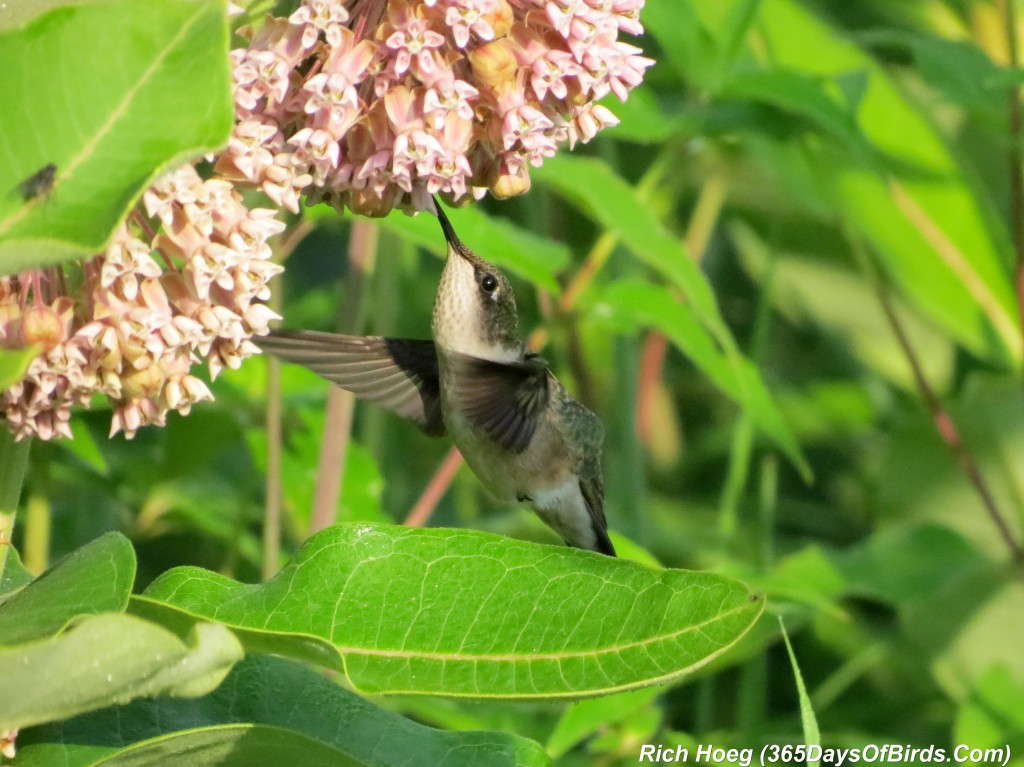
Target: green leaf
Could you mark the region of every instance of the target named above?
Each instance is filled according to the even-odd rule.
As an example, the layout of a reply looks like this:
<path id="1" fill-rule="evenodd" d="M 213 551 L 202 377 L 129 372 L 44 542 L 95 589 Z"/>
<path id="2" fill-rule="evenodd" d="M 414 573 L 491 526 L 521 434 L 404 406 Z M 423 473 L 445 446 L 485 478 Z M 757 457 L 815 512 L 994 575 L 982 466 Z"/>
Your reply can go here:
<path id="1" fill-rule="evenodd" d="M 123 611 L 127 604 L 134 580 L 136 564 L 134 552 L 128 540 L 119 533 L 109 533 L 66 556 L 41 576 L 0 606 L 0 646 L 17 644 L 51 635 L 59 631 L 75 617 L 87 614 Z"/>
<path id="2" fill-rule="evenodd" d="M 657 688 L 646 688 L 593 699 L 584 700 L 568 708 L 560 718 L 549 738 L 546 745 L 547 752 L 554 758 L 561 757 L 581 741 L 615 724 L 631 717 L 638 712 L 651 705 L 660 692 Z"/>
<path id="3" fill-rule="evenodd" d="M 721 45 L 696 14 L 690 0 L 671 0 L 667 2 L 648 2 L 643 10 L 642 19 L 646 31 L 657 40 L 668 64 L 673 67 L 678 77 L 688 81 L 694 81 L 705 87 L 712 87 L 720 73 Z"/>
<path id="4" fill-rule="evenodd" d="M 723 351 L 696 318 L 690 307 L 674 300 L 665 290 L 651 283 L 635 280 L 619 280 L 601 293 L 592 309 L 594 315 L 605 320 L 620 332 L 631 333 L 645 327 L 659 330 L 700 368 L 719 389 L 743 407 L 763 431 L 781 447 L 806 478 L 810 476 L 810 468 L 796 440 L 764 384 L 756 367 L 734 350 Z"/>
<path id="5" fill-rule="evenodd" d="M 24 376 L 31 362 L 40 353 L 40 349 L 36 344 L 25 348 L 13 350 L 5 349 L 0 349 L 0 391 L 5 391 L 20 381 Z"/>
<path id="6" fill-rule="evenodd" d="M 820 130 L 845 142 L 847 148 L 868 156 L 873 152 L 865 139 L 848 107 L 827 93 L 820 79 L 789 70 L 752 70 L 734 74 L 723 87 L 719 96 L 761 103 L 798 115 Z"/>
<path id="7" fill-rule="evenodd" d="M 640 88 L 631 92 L 626 102 L 620 102 L 611 95 L 601 102 L 621 121 L 608 132 L 608 137 L 618 141 L 629 141 L 645 144 L 662 144 L 678 133 L 683 126 L 684 114 L 670 115 L 660 107 L 652 90 Z"/>
<path id="8" fill-rule="evenodd" d="M 783 622 L 780 615 L 779 620 L 780 628 L 790 661 L 797 687 L 801 716 L 804 740 L 805 745 L 820 747 L 821 739 L 817 720 L 803 680 L 802 674 Z M 818 767 L 820 759 L 808 759 L 807 764 L 811 767 Z"/>
<path id="9" fill-rule="evenodd" d="M 11 595 L 32 582 L 33 576 L 23 566 L 18 551 L 14 546 L 10 546 L 2 575 L 0 575 L 0 605 Z"/>
<path id="10" fill-rule="evenodd" d="M 953 739 L 957 743 L 969 743 L 974 748 L 1002 747 L 1009 743 L 1020 743 L 1024 738 L 1024 686 L 1005 665 L 995 665 L 984 673 L 958 711 Z M 1020 745 L 1014 747 L 1015 753 L 1019 753 Z"/>
<path id="11" fill-rule="evenodd" d="M 949 528 L 931 524 L 911 524 L 877 532 L 860 545 L 837 556 L 838 564 L 852 593 L 884 601 L 900 609 L 931 598 L 967 572 L 984 566 L 986 560 L 967 540 Z"/>
<path id="12" fill-rule="evenodd" d="M 142 696 L 166 694 L 194 697 L 208 693 L 220 683 L 232 665 L 243 657 L 241 645 L 229 630 L 217 624 L 197 623 L 185 642 L 164 628 L 138 618 L 117 613 L 86 616 L 58 636 L 0 650 L 0 732 L 62 719 Z"/>
<path id="13" fill-rule="evenodd" d="M 931 674 L 948 696 L 955 700 L 963 700 L 994 664 L 1003 666 L 1012 678 L 1024 679 L 1024 659 L 1013 639 L 1024 632 L 1024 583 L 1007 579 L 1006 571 L 995 566 L 972 571 L 943 583 L 932 598 L 915 605 L 905 613 L 907 634 L 927 655 Z"/>
<path id="14" fill-rule="evenodd" d="M 693 313 L 712 330 L 725 329 L 710 285 L 679 239 L 661 224 L 650 205 L 640 200 L 635 189 L 619 176 L 611 166 L 600 160 L 561 154 L 547 160 L 542 167 L 531 170 L 536 181 L 552 187 L 564 198 L 609 231 L 613 233 L 642 261 L 656 270 L 681 292 L 693 309 Z"/>
<path id="15" fill-rule="evenodd" d="M 994 122 L 1000 119 L 1006 104 L 1006 94 L 998 92 L 993 86 L 1006 79 L 1005 70 L 998 67 L 978 45 L 963 41 L 949 40 L 915 31 L 888 28 L 867 31 L 857 35 L 857 40 L 865 45 L 879 47 L 894 47 L 908 51 L 912 55 L 916 71 L 930 85 L 951 101 L 966 106 Z"/>
<path id="16" fill-rule="evenodd" d="M 69 440 L 62 440 L 56 443 L 60 448 L 75 456 L 99 475 L 108 476 L 110 472 L 110 467 L 96 439 L 86 423 L 77 418 L 71 420 L 70 425 L 73 437 Z"/>
<path id="17" fill-rule="evenodd" d="M 831 609 L 835 611 L 835 605 L 842 594 L 845 585 L 842 575 L 824 553 L 818 545 L 810 545 L 783 558 L 773 567 L 772 571 L 761 579 L 761 584 L 765 590 L 773 599 L 786 600 L 812 605 L 823 611 Z"/>
<path id="18" fill-rule="evenodd" d="M 35 767 L 59 763 L 68 767 L 92 765 L 238 764 L 246 766 L 291 764 L 314 765 L 366 765 L 370 767 L 409 767 L 419 764 L 441 767 L 543 767 L 551 762 L 537 744 L 513 735 L 479 732 L 446 732 L 427 727 L 377 707 L 315 671 L 284 659 L 253 655 L 240 662 L 216 690 L 199 700 L 143 700 L 23 732 L 19 739 L 19 767 Z M 205 761 L 210 752 L 218 753 L 224 761 Z"/>
<path id="19" fill-rule="evenodd" d="M 228 52 L 228 31 L 224 3 L 201 0 L 156 0 L 144 3 L 118 1 L 81 3 L 54 9 L 29 21 L 23 28 L 0 33 L 0 103 L 4 104 L 0 140 L 0 274 L 89 256 L 103 249 L 116 225 L 156 175 L 225 144 L 233 119 Z M 51 163 L 57 167 L 52 189 L 28 198 L 18 186 Z"/>
<path id="20" fill-rule="evenodd" d="M 176 568 L 158 579 L 133 604 L 133 611 L 172 622 L 184 619 L 169 613 L 164 605 L 233 627 L 249 648 L 306 658 L 342 669 L 357 689 L 385 693 L 417 693 L 484 698 L 585 697 L 675 680 L 723 651 L 748 630 L 763 609 L 763 602 L 740 583 L 713 574 L 655 569 L 578 550 L 533 544 L 468 530 L 407 529 L 393 526 L 349 524 L 324 530 L 304 545 L 293 561 L 267 583 L 249 586 L 197 568 Z"/>

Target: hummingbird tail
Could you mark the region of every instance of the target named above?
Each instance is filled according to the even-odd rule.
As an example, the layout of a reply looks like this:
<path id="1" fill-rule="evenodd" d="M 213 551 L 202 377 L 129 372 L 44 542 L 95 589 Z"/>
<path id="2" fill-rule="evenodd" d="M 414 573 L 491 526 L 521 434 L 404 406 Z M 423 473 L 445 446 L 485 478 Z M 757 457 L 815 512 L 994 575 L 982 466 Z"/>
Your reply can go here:
<path id="1" fill-rule="evenodd" d="M 611 557 L 616 557 L 617 555 L 606 529 L 595 523 L 594 526 L 594 531 L 596 539 L 596 550 L 601 553 Z"/>

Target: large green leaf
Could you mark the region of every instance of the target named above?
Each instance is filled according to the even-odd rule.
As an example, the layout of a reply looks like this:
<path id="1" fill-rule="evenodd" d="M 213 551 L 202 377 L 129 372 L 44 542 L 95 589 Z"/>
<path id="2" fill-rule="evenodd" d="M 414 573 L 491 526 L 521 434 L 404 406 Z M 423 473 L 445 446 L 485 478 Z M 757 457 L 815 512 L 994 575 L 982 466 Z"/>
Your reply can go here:
<path id="1" fill-rule="evenodd" d="M 9 646 L 55 634 L 74 618 L 87 614 L 123 611 L 128 601 L 134 579 L 136 564 L 134 552 L 128 540 L 118 533 L 109 533 L 70 554 L 0 606 L 0 647 Z"/>
<path id="2" fill-rule="evenodd" d="M 86 616 L 56 637 L 0 649 L 0 732 L 65 718 L 139 697 L 164 693 L 193 697 L 208 693 L 220 683 L 231 666 L 243 657 L 242 648 L 232 633 L 219 624 L 197 623 L 186 641 L 162 627 L 138 618 L 117 613 Z"/>
<path id="3" fill-rule="evenodd" d="M 183 611 L 196 618 L 218 620 L 235 629 L 249 648 L 306 658 L 342 669 L 356 688 L 377 692 L 513 698 L 584 697 L 674 680 L 723 651 L 748 630 L 763 609 L 763 601 L 738 582 L 714 574 L 655 569 L 578 550 L 533 544 L 468 530 L 427 530 L 351 523 L 327 529 L 308 541 L 288 566 L 266 583 L 248 586 L 197 568 L 178 568 L 157 579 L 132 606 L 135 612 L 182 627 Z"/>
<path id="4" fill-rule="evenodd" d="M 314 671 L 292 662 L 267 656 L 252 656 L 239 663 L 215 692 L 196 700 L 143 700 L 24 732 L 19 739 L 19 766 L 36 767 L 58 763 L 70 767 L 109 765 L 223 764 L 277 767 L 284 763 L 308 765 L 366 765 L 370 767 L 478 767 L 542 767 L 550 763 L 540 746 L 517 736 L 479 732 L 446 732 L 427 727 L 375 706 Z"/>
<path id="5" fill-rule="evenodd" d="M 87 257 L 102 249 L 114 228 L 156 174 L 223 145 L 230 132 L 233 116 L 228 55 L 228 31 L 224 3 L 204 0 L 154 0 L 145 3 L 115 0 L 61 6 L 29 21 L 24 27 L 0 33 L 0 234 L 0 274 L 68 259 Z M 50 164 L 56 166 L 52 189 L 32 196 L 18 186 Z"/>

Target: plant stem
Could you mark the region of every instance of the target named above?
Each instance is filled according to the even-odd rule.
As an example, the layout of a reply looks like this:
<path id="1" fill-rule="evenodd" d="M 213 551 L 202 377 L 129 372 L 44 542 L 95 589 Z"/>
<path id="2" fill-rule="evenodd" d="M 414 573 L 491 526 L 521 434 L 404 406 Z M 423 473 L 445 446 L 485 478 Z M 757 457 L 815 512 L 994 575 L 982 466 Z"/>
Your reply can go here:
<path id="1" fill-rule="evenodd" d="M 31 440 L 27 438 L 16 442 L 13 436 L 5 427 L 0 427 L 0 577 L 2 577 L 8 554 L 8 549 L 12 541 L 16 512 L 26 471 Z"/>
<path id="2" fill-rule="evenodd" d="M 763 572 L 769 572 L 773 565 L 775 556 L 774 552 L 775 544 L 774 539 L 776 524 L 776 514 L 778 502 L 778 484 L 779 464 L 778 457 L 774 454 L 767 454 L 762 458 L 758 492 L 759 498 L 759 513 L 761 528 L 762 549 L 761 554 L 761 567 Z"/>
<path id="3" fill-rule="evenodd" d="M 271 577 L 277 570 L 280 559 L 281 539 L 281 521 L 283 496 L 281 472 L 283 444 L 280 374 L 280 362 L 276 357 L 267 356 L 267 399 L 265 415 L 267 434 L 267 471 L 265 489 L 265 504 L 262 546 L 262 563 L 261 574 L 264 579 Z M 279 260 L 284 263 L 297 246 L 313 228 L 313 224 L 307 219 L 300 222 L 285 240 L 278 251 Z M 269 303 L 271 309 L 280 313 L 282 289 L 272 291 Z"/>
<path id="4" fill-rule="evenodd" d="M 282 476 L 281 478 L 283 448 L 280 361 L 272 356 L 267 359 L 267 398 L 265 414 L 265 422 L 267 433 L 267 471 L 265 489 L 265 506 L 262 547 L 262 568 L 261 573 L 264 580 L 270 578 L 277 571 L 280 559 L 281 539 L 281 522 L 283 499 Z"/>
<path id="5" fill-rule="evenodd" d="M 49 562 L 49 552 L 51 539 L 52 511 L 49 501 L 44 495 L 33 492 L 27 497 L 25 511 L 25 522 L 23 546 L 24 556 L 23 564 L 26 570 L 35 576 L 39 576 L 47 569 Z"/>
<path id="6" fill-rule="evenodd" d="M 1024 561 L 1024 551 L 1016 540 L 997 503 L 973 453 L 964 442 L 950 413 L 946 410 L 925 376 L 922 366 L 895 308 L 888 285 L 870 260 L 859 241 L 854 237 L 850 239 L 856 256 L 874 282 L 883 312 L 910 366 L 916 384 L 931 414 L 938 434 L 947 447 L 975 490 L 987 512 L 1010 551 L 1013 560 L 1018 563 Z"/>
<path id="7" fill-rule="evenodd" d="M 422 527 L 428 520 L 454 478 L 463 461 L 461 454 L 457 448 L 452 447 L 405 519 L 404 524 L 411 527 Z"/>
<path id="8" fill-rule="evenodd" d="M 341 494 L 346 453 L 351 434 L 355 397 L 351 393 L 333 386 L 328 395 L 327 406 L 310 527 L 310 534 L 314 533 L 334 523 Z M 365 281 L 372 271 L 376 255 L 379 232 L 378 226 L 368 218 L 356 217 L 353 221 L 349 244 L 349 261 L 350 267 L 340 323 L 343 332 L 357 332 L 361 323 Z"/>

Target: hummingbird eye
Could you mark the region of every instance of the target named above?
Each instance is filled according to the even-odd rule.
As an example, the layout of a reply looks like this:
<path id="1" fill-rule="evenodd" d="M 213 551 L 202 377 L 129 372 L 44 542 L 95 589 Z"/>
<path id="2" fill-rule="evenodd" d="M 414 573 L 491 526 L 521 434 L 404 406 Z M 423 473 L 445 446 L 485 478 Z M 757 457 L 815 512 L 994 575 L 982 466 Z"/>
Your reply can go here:
<path id="1" fill-rule="evenodd" d="M 498 280 L 493 275 L 487 274 L 481 280 L 480 285 L 484 292 L 491 293 L 498 287 Z"/>

